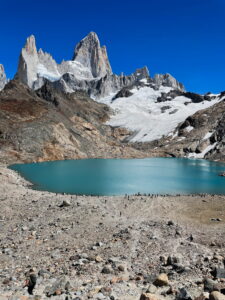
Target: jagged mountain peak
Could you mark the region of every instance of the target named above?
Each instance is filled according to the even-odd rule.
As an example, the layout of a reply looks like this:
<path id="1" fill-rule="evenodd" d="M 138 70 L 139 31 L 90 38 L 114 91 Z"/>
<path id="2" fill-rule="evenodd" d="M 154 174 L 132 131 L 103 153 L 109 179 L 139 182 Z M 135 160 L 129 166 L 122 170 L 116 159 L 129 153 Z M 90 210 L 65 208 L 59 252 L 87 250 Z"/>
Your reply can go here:
<path id="1" fill-rule="evenodd" d="M 5 72 L 4 67 L 1 63 L 0 65 L 0 74 L 4 73 Z"/>
<path id="2" fill-rule="evenodd" d="M 2 90 L 5 86 L 7 82 L 6 74 L 5 73 L 4 67 L 1 63 L 0 66 L 0 90 Z"/>
<path id="3" fill-rule="evenodd" d="M 37 78 L 36 66 L 38 65 L 38 55 L 37 51 L 35 38 L 33 34 L 26 39 L 26 42 L 24 46 L 21 51 L 19 59 L 17 72 L 15 76 L 15 78 L 20 80 L 23 83 L 27 85 L 31 88 L 33 88 L 33 82 L 38 79 Z"/>
<path id="4" fill-rule="evenodd" d="M 98 36 L 95 32 L 91 32 L 81 40 L 75 47 L 75 48 L 72 60 L 76 60 L 76 59 L 79 55 L 80 48 L 82 51 L 83 49 L 84 48 L 88 48 L 89 50 L 93 50 L 90 48 L 100 48 L 100 42 Z"/>
<path id="5" fill-rule="evenodd" d="M 81 43 L 94 43 L 100 46 L 100 40 L 96 32 L 92 31 L 84 37 L 78 44 L 75 48 Z M 106 46 L 101 46 L 104 47 Z"/>
<path id="6" fill-rule="evenodd" d="M 36 43 L 34 35 L 29 36 L 26 41 L 25 45 L 22 49 L 20 56 L 16 78 L 33 89 L 39 89 L 48 80 L 55 83 L 55 85 L 64 92 L 69 93 L 79 90 L 84 90 L 95 99 L 98 99 L 116 93 L 125 87 L 133 85 L 146 79 L 146 83 L 151 82 L 158 89 L 161 85 L 184 91 L 184 87 L 173 77 L 169 74 L 157 74 L 154 79 L 150 78 L 148 67 L 139 68 L 132 74 L 127 76 L 123 75 L 117 75 L 112 73 L 112 69 L 108 57 L 106 47 L 101 45 L 97 34 L 92 31 L 77 44 L 74 51 L 73 59 L 66 61 L 62 60 L 61 64 L 57 64 L 53 57 L 49 54 L 41 49 L 37 50 Z"/>
<path id="7" fill-rule="evenodd" d="M 93 31 L 91 31 L 87 36 L 83 38 L 83 40 L 88 39 L 93 39 L 99 42 L 99 39 L 97 33 Z"/>
<path id="8" fill-rule="evenodd" d="M 150 77 L 150 73 L 147 66 L 144 66 L 144 67 L 137 69 L 134 74 L 135 74 L 135 75 L 137 79 L 138 80 L 139 80 Z"/>
<path id="9" fill-rule="evenodd" d="M 37 52 L 36 44 L 36 40 L 34 35 L 31 35 L 27 38 L 24 48 L 28 54 L 36 54 Z"/>
<path id="10" fill-rule="evenodd" d="M 105 46 L 101 47 L 99 39 L 96 33 L 94 32 L 90 32 L 87 36 L 80 41 L 75 48 L 74 54 L 73 57 L 73 61 L 77 62 L 90 69 L 92 74 L 93 78 L 102 77 L 106 75 L 110 75 L 112 74 L 112 70 L 108 59 L 107 51 Z"/>
<path id="11" fill-rule="evenodd" d="M 39 56 L 40 55 L 43 55 L 45 53 L 41 47 L 38 51 Z"/>

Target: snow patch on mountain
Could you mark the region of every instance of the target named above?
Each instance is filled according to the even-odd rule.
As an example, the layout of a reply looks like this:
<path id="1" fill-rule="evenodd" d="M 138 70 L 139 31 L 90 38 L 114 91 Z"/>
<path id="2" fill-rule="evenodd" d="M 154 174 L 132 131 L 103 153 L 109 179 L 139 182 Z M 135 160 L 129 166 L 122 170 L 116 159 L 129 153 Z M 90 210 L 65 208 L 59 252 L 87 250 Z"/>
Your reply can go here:
<path id="1" fill-rule="evenodd" d="M 207 153 L 215 148 L 218 143 L 216 142 L 214 143 L 209 145 L 200 153 L 189 153 L 187 157 L 189 158 L 202 159 L 204 158 Z"/>
<path id="2" fill-rule="evenodd" d="M 60 79 L 61 75 L 59 72 L 55 72 L 55 73 L 50 71 L 42 64 L 38 64 L 37 67 L 37 73 L 38 77 L 42 77 L 47 79 L 51 81 L 55 81 Z"/>
<path id="3" fill-rule="evenodd" d="M 189 126 L 184 129 L 188 132 L 189 132 L 193 130 L 194 128 L 194 127 L 189 125 Z"/>
<path id="4" fill-rule="evenodd" d="M 212 136 L 214 132 L 207 132 L 203 138 L 203 142 L 205 140 L 207 140 Z"/>
<path id="5" fill-rule="evenodd" d="M 158 90 L 150 87 L 143 87 L 139 89 L 135 88 L 132 89 L 133 95 L 129 97 L 118 98 L 111 102 L 112 97 L 107 97 L 100 100 L 99 101 L 108 105 L 115 111 L 108 122 L 108 124 L 114 127 L 124 127 L 134 132 L 130 140 L 132 142 L 148 142 L 162 138 L 163 136 L 172 135 L 178 124 L 183 121 L 189 116 L 202 109 L 208 108 L 221 100 L 217 97 L 210 101 L 203 101 L 199 103 L 193 103 L 190 98 L 183 96 L 178 96 L 167 101 L 160 102 L 156 100 L 164 93 L 170 92 L 173 88 L 162 86 L 160 86 Z"/>
<path id="6" fill-rule="evenodd" d="M 92 80 L 93 78 L 93 77 L 89 68 L 87 67 L 86 67 L 79 62 L 75 61 L 63 61 L 58 67 L 60 71 L 61 75 L 68 73 L 72 74 L 79 80 Z"/>

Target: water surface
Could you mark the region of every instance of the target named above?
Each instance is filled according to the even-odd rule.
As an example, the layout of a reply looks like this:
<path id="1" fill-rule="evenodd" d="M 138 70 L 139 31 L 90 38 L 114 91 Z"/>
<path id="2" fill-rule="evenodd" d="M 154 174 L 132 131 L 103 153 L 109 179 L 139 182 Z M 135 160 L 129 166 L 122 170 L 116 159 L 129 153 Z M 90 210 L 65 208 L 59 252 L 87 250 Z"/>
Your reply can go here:
<path id="1" fill-rule="evenodd" d="M 39 190 L 44 190 L 53 192 L 74 194 L 91 195 L 118 195 L 142 193 L 159 194 L 183 194 L 198 193 L 225 194 L 225 178 L 217 175 L 225 170 L 225 164 L 202 160 L 174 158 L 148 158 L 146 159 L 97 159 L 75 160 L 60 161 L 12 165 L 10 168 L 17 171 L 26 179 L 33 183 L 35 188 Z"/>

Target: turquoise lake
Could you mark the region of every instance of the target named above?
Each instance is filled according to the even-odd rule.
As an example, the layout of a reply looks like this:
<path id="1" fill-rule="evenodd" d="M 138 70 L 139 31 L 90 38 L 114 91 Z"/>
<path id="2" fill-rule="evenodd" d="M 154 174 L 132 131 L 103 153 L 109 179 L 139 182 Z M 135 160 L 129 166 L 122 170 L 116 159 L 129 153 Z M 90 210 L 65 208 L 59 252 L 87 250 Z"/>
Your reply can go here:
<path id="1" fill-rule="evenodd" d="M 61 193 L 85 195 L 118 195 L 142 193 L 153 194 L 187 194 L 194 193 L 225 194 L 225 177 L 218 176 L 218 174 L 225 171 L 225 164 L 203 160 L 168 158 L 149 158 L 145 159 L 96 159 L 74 160 L 12 165 L 10 168 L 16 171 L 26 179 L 33 183 L 35 189 Z"/>

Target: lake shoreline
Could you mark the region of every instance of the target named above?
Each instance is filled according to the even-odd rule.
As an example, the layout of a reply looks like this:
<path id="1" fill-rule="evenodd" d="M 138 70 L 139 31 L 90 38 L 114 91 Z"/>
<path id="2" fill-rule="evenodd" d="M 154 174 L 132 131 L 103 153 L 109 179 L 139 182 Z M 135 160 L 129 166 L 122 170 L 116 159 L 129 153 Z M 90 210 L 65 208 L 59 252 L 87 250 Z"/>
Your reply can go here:
<path id="1" fill-rule="evenodd" d="M 185 158 L 174 158 L 156 157 L 158 158 L 128 159 L 92 159 L 51 161 L 27 164 L 18 164 L 8 166 L 8 168 L 15 171 L 26 180 L 30 181 L 35 190 L 43 191 L 62 194 L 82 196 L 121 196 L 126 195 L 133 196 L 180 196 L 191 195 L 195 196 L 216 195 L 225 195 L 225 190 L 221 174 L 224 174 L 225 164 L 220 162 L 215 162 Z M 198 180 L 199 185 L 195 186 Z"/>
<path id="2" fill-rule="evenodd" d="M 47 298 L 47 285 L 57 290 L 53 299 L 58 300 L 65 299 L 67 294 L 74 298 L 109 299 L 109 294 L 116 299 L 139 300 L 141 293 L 150 289 L 157 299 L 174 299 L 180 288 L 184 288 L 192 295 L 193 299 L 203 293 L 207 296 L 207 292 L 204 287 L 204 278 L 214 278 L 211 274 L 212 268 L 222 266 L 222 262 L 225 257 L 224 230 L 225 218 L 224 214 L 225 196 L 219 195 L 155 196 L 109 196 L 105 197 L 65 195 L 33 190 L 28 182 L 5 165 L 0 167 L 1 178 L 0 193 L 1 208 L 0 219 L 0 262 L 1 266 L 0 293 L 7 299 L 12 295 L 19 297 L 28 296 L 27 287 L 23 288 L 26 272 L 32 269 L 38 280 L 33 292 L 43 299 Z M 166 273 L 169 281 L 168 285 L 160 287 L 153 284 L 154 277 L 161 273 Z M 63 280 L 69 281 L 71 286 L 66 291 L 62 284 Z M 172 262 L 168 263 L 169 257 L 175 257 L 179 263 Z M 213 280 L 219 285 L 223 285 L 222 279 L 218 278 Z"/>

